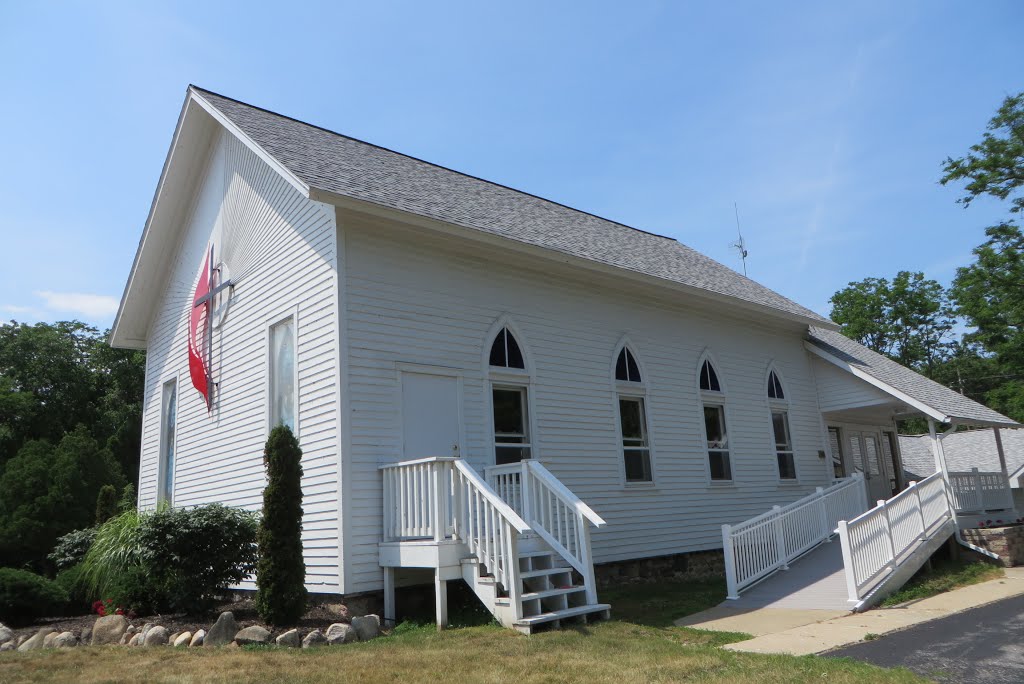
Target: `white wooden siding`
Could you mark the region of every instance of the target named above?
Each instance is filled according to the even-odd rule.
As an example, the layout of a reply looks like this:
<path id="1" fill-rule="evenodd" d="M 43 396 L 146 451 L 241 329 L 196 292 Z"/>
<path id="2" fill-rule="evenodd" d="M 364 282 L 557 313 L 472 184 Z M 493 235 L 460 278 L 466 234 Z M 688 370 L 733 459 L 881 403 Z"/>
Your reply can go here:
<path id="1" fill-rule="evenodd" d="M 168 378 L 178 378 L 178 409 L 174 504 L 184 506 L 213 502 L 259 510 L 266 478 L 262 452 L 267 433 L 267 326 L 290 311 L 296 314 L 299 436 L 303 454 L 303 535 L 308 588 L 313 591 L 339 592 L 339 476 L 337 317 L 336 238 L 334 209 L 305 199 L 234 136 L 224 133 L 217 138 L 190 217 L 176 253 L 166 255 L 171 264 L 163 297 L 148 336 L 147 375 L 139 487 L 140 507 L 155 506 L 160 424 L 160 387 Z M 236 287 L 225 325 L 214 332 L 214 380 L 221 385 L 211 414 L 189 379 L 186 341 L 188 313 L 204 250 L 211 238 L 225 251 Z"/>
<path id="2" fill-rule="evenodd" d="M 823 413 L 877 405 L 890 404 L 897 400 L 886 393 L 846 371 L 815 356 L 812 361 L 814 375 L 816 379 L 819 405 Z"/>
<path id="3" fill-rule="evenodd" d="M 339 229 L 344 241 L 349 420 L 351 499 L 346 508 L 347 591 L 356 592 L 381 588 L 376 546 L 381 537 L 381 486 L 378 464 L 402 458 L 397 363 L 425 364 L 459 369 L 463 379 L 464 455 L 478 468 L 494 463 L 484 358 L 486 334 L 500 316 L 509 315 L 534 366 L 529 390 L 536 428 L 533 454 L 608 521 L 607 527 L 593 536 L 597 563 L 721 547 L 720 527 L 795 499 L 826 483 L 832 465 L 817 455 L 825 447 L 813 374 L 800 329 L 773 330 L 715 312 L 690 308 L 682 295 L 671 301 L 647 291 L 487 247 L 471 245 L 339 211 Z M 611 356 L 626 334 L 644 371 L 655 486 L 624 487 Z M 697 380 L 697 362 L 705 348 L 712 351 L 725 388 L 734 484 L 712 485 L 708 479 Z M 785 380 L 799 483 L 779 483 L 766 391 L 766 370 L 773 361 Z"/>

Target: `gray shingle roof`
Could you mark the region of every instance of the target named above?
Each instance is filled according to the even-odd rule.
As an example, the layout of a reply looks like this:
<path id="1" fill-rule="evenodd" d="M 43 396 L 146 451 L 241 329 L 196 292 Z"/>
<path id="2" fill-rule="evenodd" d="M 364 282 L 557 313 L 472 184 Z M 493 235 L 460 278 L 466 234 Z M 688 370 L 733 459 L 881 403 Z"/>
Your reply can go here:
<path id="1" fill-rule="evenodd" d="M 1015 421 L 936 382 L 846 337 L 839 332 L 811 326 L 809 330 L 809 342 L 845 362 L 857 367 L 889 386 L 912 397 L 948 417 L 961 422 L 1015 426 Z"/>
<path id="2" fill-rule="evenodd" d="M 969 471 L 975 467 L 984 472 L 999 472 L 1000 468 L 993 430 L 971 430 L 951 434 L 943 437 L 943 446 L 947 467 L 950 471 Z M 899 439 L 904 470 L 908 478 L 919 480 L 935 472 L 935 464 L 929 436 L 901 435 Z M 1024 429 L 1002 429 L 1001 434 L 1008 474 L 1012 475 L 1024 466 Z"/>
<path id="3" fill-rule="evenodd" d="M 827 319 L 684 245 L 675 240 L 639 230 L 515 190 L 454 171 L 221 96 L 192 86 L 193 91 L 215 108 L 308 187 L 435 219 L 732 298 L 792 317 L 829 324 Z"/>

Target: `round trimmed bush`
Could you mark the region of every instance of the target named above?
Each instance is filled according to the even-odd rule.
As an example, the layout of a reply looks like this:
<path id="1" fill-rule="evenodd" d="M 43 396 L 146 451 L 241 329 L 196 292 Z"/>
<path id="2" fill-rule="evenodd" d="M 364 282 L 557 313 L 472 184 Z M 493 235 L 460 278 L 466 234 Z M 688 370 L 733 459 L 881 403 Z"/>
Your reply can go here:
<path id="1" fill-rule="evenodd" d="M 0 621 L 15 625 L 29 624 L 38 618 L 51 616 L 62 613 L 68 601 L 68 594 L 56 583 L 32 572 L 10 568 L 0 568 Z"/>

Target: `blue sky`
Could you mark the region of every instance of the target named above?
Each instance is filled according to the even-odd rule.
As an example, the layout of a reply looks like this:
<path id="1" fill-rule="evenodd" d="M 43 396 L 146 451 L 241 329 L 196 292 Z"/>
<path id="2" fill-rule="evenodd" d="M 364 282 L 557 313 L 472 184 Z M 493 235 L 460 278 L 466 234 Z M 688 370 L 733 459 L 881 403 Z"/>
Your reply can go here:
<path id="1" fill-rule="evenodd" d="M 6 78 L 0 120 L 0 318 L 27 321 L 78 318 L 104 328 L 110 325 L 136 248 L 188 82 L 226 95 L 635 226 L 675 238 L 739 270 L 733 202 L 738 203 L 751 277 L 826 315 L 830 294 L 852 280 L 918 269 L 946 284 L 984 238 L 982 229 L 1006 212 L 995 202 L 977 202 L 967 211 L 955 203 L 959 189 L 937 185 L 943 158 L 967 151 L 1005 95 L 1024 90 L 1024 3 L 1014 0 L 984 2 L 869 2 L 391 3 L 61 2 L 0 2 L 0 58 Z"/>

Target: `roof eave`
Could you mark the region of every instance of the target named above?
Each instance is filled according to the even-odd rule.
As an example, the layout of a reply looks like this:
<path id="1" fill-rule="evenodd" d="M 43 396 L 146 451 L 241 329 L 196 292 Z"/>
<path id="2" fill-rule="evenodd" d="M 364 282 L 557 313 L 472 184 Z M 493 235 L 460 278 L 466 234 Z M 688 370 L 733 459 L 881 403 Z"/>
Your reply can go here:
<path id="1" fill-rule="evenodd" d="M 841 327 L 826 319 L 807 316 L 753 303 L 739 298 L 649 275 L 596 260 L 580 257 L 569 253 L 504 236 L 492 234 L 475 228 L 355 198 L 314 186 L 309 189 L 309 199 L 384 218 L 402 221 L 450 235 L 455 235 L 536 256 L 650 284 L 666 287 L 716 303 L 728 305 L 746 311 L 755 312 L 803 326 L 811 326 L 838 331 Z"/>

